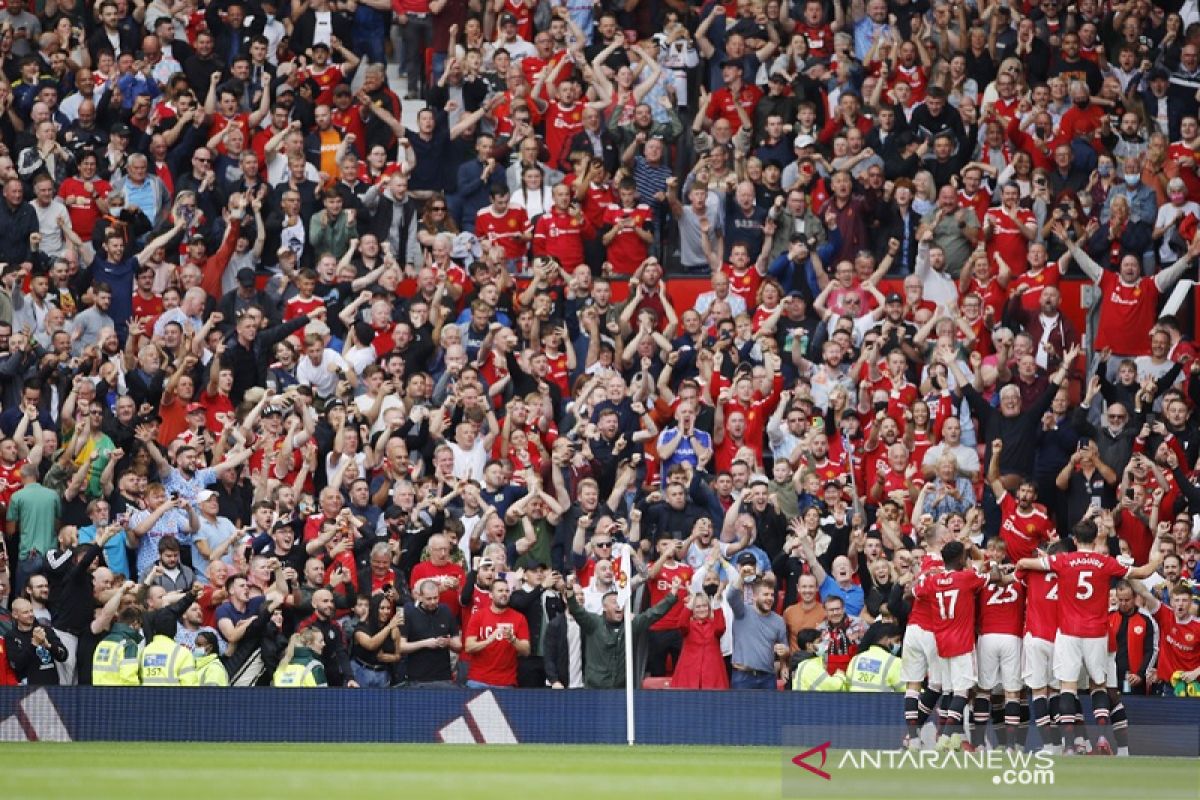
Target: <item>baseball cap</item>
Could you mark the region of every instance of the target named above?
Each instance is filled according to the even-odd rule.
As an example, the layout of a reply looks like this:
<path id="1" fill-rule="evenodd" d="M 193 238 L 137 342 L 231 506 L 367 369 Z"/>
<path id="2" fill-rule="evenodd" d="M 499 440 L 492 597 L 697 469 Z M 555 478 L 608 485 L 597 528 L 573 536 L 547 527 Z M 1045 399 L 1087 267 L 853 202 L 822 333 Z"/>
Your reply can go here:
<path id="1" fill-rule="evenodd" d="M 510 24 L 515 25 L 518 23 L 514 15 L 510 13 L 505 13 L 500 16 L 499 24 L 502 26 Z"/>
<path id="2" fill-rule="evenodd" d="M 885 301 L 887 303 L 903 303 L 903 298 L 899 293 L 895 292 L 891 292 L 886 296 Z"/>
<path id="3" fill-rule="evenodd" d="M 794 147 L 797 149 L 801 149 L 815 146 L 815 140 L 811 135 L 801 134 L 794 139 Z"/>
<path id="4" fill-rule="evenodd" d="M 737 566 L 749 565 L 753 565 L 757 566 L 757 559 L 753 553 L 747 552 L 742 552 L 737 557 L 735 562 Z"/>
<path id="5" fill-rule="evenodd" d="M 217 497 L 217 495 L 214 491 L 208 490 L 201 490 L 196 496 L 196 501 L 199 503 L 203 503 L 210 499 Z"/>
<path id="6" fill-rule="evenodd" d="M 238 270 L 236 277 L 238 284 L 244 287 L 251 287 L 255 285 L 256 276 L 254 270 L 251 268 L 246 267 Z"/>
<path id="7" fill-rule="evenodd" d="M 112 126 L 110 130 L 110 134 L 116 136 L 125 136 L 127 137 L 131 135 L 131 130 L 129 126 L 123 123 L 119 123 Z"/>
<path id="8" fill-rule="evenodd" d="M 769 482 L 766 476 L 761 474 L 756 474 L 750 478 L 748 485 L 752 487 L 755 486 L 767 486 Z"/>
<path id="9" fill-rule="evenodd" d="M 205 407 L 202 403 L 195 402 L 189 403 L 186 407 L 186 414 L 190 414 L 200 412 L 205 412 Z"/>

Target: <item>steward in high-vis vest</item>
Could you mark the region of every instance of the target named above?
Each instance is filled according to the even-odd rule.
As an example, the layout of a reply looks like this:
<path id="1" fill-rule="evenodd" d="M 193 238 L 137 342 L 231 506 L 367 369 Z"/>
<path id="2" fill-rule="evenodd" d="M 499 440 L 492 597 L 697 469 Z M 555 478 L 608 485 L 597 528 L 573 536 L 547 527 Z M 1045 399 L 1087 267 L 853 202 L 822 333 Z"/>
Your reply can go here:
<path id="1" fill-rule="evenodd" d="M 800 648 L 793 663 L 793 674 L 790 688 L 794 691 L 807 691 L 838 692 L 845 690 L 845 677 L 840 671 L 833 674 L 829 674 L 822 659 L 817 651 L 820 634 L 816 629 L 806 629 L 797 632 L 797 643 Z"/>
<path id="2" fill-rule="evenodd" d="M 899 653 L 901 637 L 898 626 L 890 624 L 877 624 L 867 631 L 863 644 L 874 639 L 873 643 L 859 651 L 852 659 L 847 668 L 848 689 L 852 692 L 871 692 L 904 691 L 905 684 L 901 676 L 901 659 Z"/>
<path id="3" fill-rule="evenodd" d="M 229 678 L 225 667 L 218 654 L 218 643 L 215 635 L 208 631 L 202 631 L 197 634 L 193 654 L 195 658 L 196 673 L 199 686 L 229 686 Z"/>
<path id="4" fill-rule="evenodd" d="M 141 658 L 141 677 L 143 686 L 198 686 L 195 660 L 190 649 L 159 633 L 144 648 Z"/>
<path id="5" fill-rule="evenodd" d="M 135 606 L 123 610 L 106 636 L 97 646 L 94 652 L 92 662 L 92 683 L 96 686 L 140 686 L 139 663 L 139 647 L 142 641 L 140 626 L 140 612 Z"/>
<path id="6" fill-rule="evenodd" d="M 328 685 L 324 669 L 319 657 L 324 645 L 324 640 L 320 630 L 312 627 L 291 636 L 288 647 L 274 674 L 273 683 L 274 687 L 298 688 L 323 687 Z"/>

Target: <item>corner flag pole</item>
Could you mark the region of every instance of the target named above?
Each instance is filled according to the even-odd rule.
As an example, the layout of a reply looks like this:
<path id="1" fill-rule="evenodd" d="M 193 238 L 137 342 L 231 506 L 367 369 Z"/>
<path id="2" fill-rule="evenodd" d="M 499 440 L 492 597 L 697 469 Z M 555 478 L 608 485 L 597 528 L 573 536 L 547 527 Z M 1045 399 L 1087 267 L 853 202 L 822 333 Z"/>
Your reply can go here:
<path id="1" fill-rule="evenodd" d="M 624 625 L 626 725 L 627 743 L 632 747 L 635 743 L 633 638 L 632 631 L 632 610 L 631 606 L 632 588 L 632 571 L 631 546 L 623 543 L 619 557 L 618 592 L 618 602 L 624 610 Z"/>

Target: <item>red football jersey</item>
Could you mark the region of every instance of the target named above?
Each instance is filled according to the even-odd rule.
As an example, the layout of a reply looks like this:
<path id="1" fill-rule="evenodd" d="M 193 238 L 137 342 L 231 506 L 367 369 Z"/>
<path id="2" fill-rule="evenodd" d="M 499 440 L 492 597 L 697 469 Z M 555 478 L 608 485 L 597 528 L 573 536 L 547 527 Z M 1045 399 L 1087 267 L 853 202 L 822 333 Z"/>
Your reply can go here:
<path id="1" fill-rule="evenodd" d="M 1154 615 L 1160 630 L 1160 658 L 1158 666 L 1158 673 L 1163 680 L 1169 680 L 1175 671 L 1190 671 L 1200 668 L 1200 619 L 1190 615 L 1183 623 L 1178 621 L 1173 610 L 1165 604 L 1160 606 Z"/>
<path id="2" fill-rule="evenodd" d="M 1029 513 L 1021 513 L 1014 495 L 1006 492 L 1000 502 L 1002 517 L 1000 535 L 1006 546 L 1008 558 L 1014 563 L 1023 558 L 1033 557 L 1039 544 L 1050 538 L 1056 530 L 1046 513 L 1043 506 L 1035 504 Z"/>
<path id="3" fill-rule="evenodd" d="M 970 653 L 974 651 L 977 595 L 987 584 L 987 580 L 972 569 L 964 569 L 932 575 L 914 587 L 914 597 L 932 597 L 936 618 L 934 633 L 939 656 L 943 658 L 950 658 Z"/>
<path id="4" fill-rule="evenodd" d="M 914 596 L 908 621 L 909 624 L 931 632 L 935 629 L 937 622 L 937 616 L 932 595 L 918 594 L 915 587 L 942 570 L 940 564 L 936 566 L 937 572 L 923 572 L 919 575 L 914 584 Z"/>
<path id="5" fill-rule="evenodd" d="M 681 627 L 682 621 L 687 611 L 683 601 L 686 596 L 693 574 L 691 566 L 682 562 L 677 562 L 672 566 L 664 566 L 654 580 L 649 583 L 650 602 L 652 606 L 660 602 L 669 594 L 672 581 L 676 576 L 681 580 L 682 586 L 679 592 L 679 600 L 664 617 L 651 626 L 651 630 L 670 630 Z"/>
<path id="6" fill-rule="evenodd" d="M 984 220 L 991 223 L 992 235 L 987 247 L 988 255 L 993 270 L 998 269 L 993 256 L 998 253 L 1002 257 L 1014 276 L 1023 274 L 1027 265 L 1027 253 L 1028 241 L 1018 228 L 1018 224 L 1026 226 L 1037 221 L 1031 211 L 1019 207 L 1015 213 L 1016 221 L 1000 207 L 988 209 Z"/>
<path id="7" fill-rule="evenodd" d="M 1058 577 L 1060 611 L 1059 618 L 1059 630 L 1064 634 L 1084 638 L 1103 638 L 1107 636 L 1109 585 L 1112 578 L 1125 578 L 1130 570 L 1109 555 L 1087 551 L 1059 553 L 1043 560 Z"/>
<path id="8" fill-rule="evenodd" d="M 1021 571 L 1017 573 L 1018 580 L 1024 583 L 1026 596 L 1025 633 L 1042 640 L 1053 642 L 1058 630 L 1058 576 L 1052 572 Z"/>
<path id="9" fill-rule="evenodd" d="M 1041 296 L 1044 289 L 1051 286 L 1058 287 L 1063 272 L 1057 262 L 1047 262 L 1039 272 L 1027 272 L 1014 280 L 1009 288 L 1010 292 L 1014 292 L 1021 287 L 1026 287 L 1027 291 L 1021 296 L 1020 303 L 1022 308 L 1032 313 L 1037 313 L 1039 309 Z"/>
<path id="10" fill-rule="evenodd" d="M 612 266 L 613 272 L 620 275 L 633 275 L 645 260 L 648 253 L 648 246 L 637 234 L 636 230 L 647 230 L 652 220 L 653 215 L 648 205 L 640 203 L 633 208 L 624 208 L 617 204 L 609 204 L 604 211 L 602 222 L 605 227 L 617 227 L 626 223 L 630 228 L 620 230 L 611 241 L 607 249 L 607 257 Z"/>
<path id="11" fill-rule="evenodd" d="M 413 568 L 410 577 L 410 588 L 415 588 L 422 580 L 436 578 L 444 576 L 457 578 L 457 588 L 444 588 L 439 591 L 439 601 L 447 606 L 450 611 L 457 617 L 461 612 L 461 591 L 466 578 L 463 568 L 458 564 L 451 562 L 439 567 L 428 561 L 421 561 Z"/>
<path id="12" fill-rule="evenodd" d="M 984 591 L 985 600 L 980 604 L 979 621 L 979 634 L 1005 634 L 1019 637 L 1023 635 L 1026 599 L 1025 586 L 1019 582 L 1014 582 L 1004 586 L 990 585 Z"/>
<path id="13" fill-rule="evenodd" d="M 1095 347 L 1099 350 L 1109 347 L 1115 352 L 1131 356 L 1149 354 L 1149 332 L 1158 316 L 1157 305 L 1160 293 L 1153 277 L 1143 277 L 1131 286 L 1124 283 L 1116 273 L 1106 270 L 1101 277 L 1100 286 L 1102 294 L 1101 314 L 1098 321 Z"/>
<path id="14" fill-rule="evenodd" d="M 721 272 L 729 278 L 730 286 L 730 291 L 743 299 L 749 308 L 753 308 L 757 303 L 757 292 L 764 278 L 758 271 L 756 267 L 752 264 L 740 274 L 735 270 L 732 264 L 723 263 L 720 268 Z"/>
<path id="15" fill-rule="evenodd" d="M 504 640 L 490 642 L 486 648 L 471 655 L 468 679 L 495 686 L 517 686 L 517 652 L 512 642 Z M 516 639 L 529 641 L 530 637 L 527 620 L 523 614 L 511 608 L 506 608 L 498 615 L 489 603 L 473 614 L 466 635 L 481 640 L 489 638 L 499 625 L 511 625 Z"/>
<path id="16" fill-rule="evenodd" d="M 517 259 L 526 257 L 529 242 L 523 237 L 532 231 L 527 214 L 524 209 L 509 207 L 504 214 L 500 215 L 489 205 L 477 212 L 475 232 L 481 243 L 502 247 L 506 259 Z"/>

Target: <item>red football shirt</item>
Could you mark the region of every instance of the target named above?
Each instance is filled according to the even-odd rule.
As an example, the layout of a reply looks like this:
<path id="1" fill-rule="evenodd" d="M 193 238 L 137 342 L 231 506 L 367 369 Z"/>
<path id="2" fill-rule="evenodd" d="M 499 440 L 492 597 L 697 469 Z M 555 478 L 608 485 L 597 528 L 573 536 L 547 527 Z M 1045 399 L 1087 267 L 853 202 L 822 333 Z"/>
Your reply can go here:
<path id="1" fill-rule="evenodd" d="M 749 308 L 753 308 L 757 303 L 757 292 L 763 280 L 763 276 L 758 271 L 753 264 L 740 273 L 730 263 L 723 263 L 720 269 L 729 279 L 730 285 L 730 291 L 743 299 Z"/>
<path id="2" fill-rule="evenodd" d="M 444 576 L 457 578 L 458 583 L 456 588 L 444 588 L 439 593 L 439 601 L 447 606 L 454 615 L 458 616 L 461 611 L 461 590 L 467 578 L 462 567 L 456 563 L 450 562 L 439 567 L 428 561 L 422 561 L 413 568 L 410 578 L 410 588 L 414 588 L 424 579 L 434 579 Z"/>
<path id="3" fill-rule="evenodd" d="M 528 241 L 522 237 L 526 234 L 532 232 L 527 214 L 524 209 L 509 207 L 503 215 L 499 214 L 489 205 L 477 212 L 475 232 L 481 243 L 502 247 L 506 259 L 520 259 L 526 256 L 528 249 Z"/>
<path id="4" fill-rule="evenodd" d="M 989 261 L 995 266 L 994 256 L 999 253 L 1015 277 L 1023 274 L 1027 265 L 1027 253 L 1028 241 L 1018 228 L 1018 224 L 1025 226 L 1036 222 L 1036 218 L 1031 211 L 1023 208 L 1017 208 L 1015 221 L 1000 207 L 988 209 L 984 220 L 991 223 L 992 235 L 987 245 Z"/>
<path id="5" fill-rule="evenodd" d="M 936 615 L 934 634 L 939 656 L 943 658 L 950 658 L 971 653 L 975 646 L 975 634 L 977 595 L 987 583 L 986 579 L 971 569 L 963 569 L 930 576 L 913 588 L 915 597 L 932 597 Z"/>
<path id="6" fill-rule="evenodd" d="M 647 228 L 654 217 L 648 205 L 639 203 L 633 208 L 624 208 L 617 204 L 609 204 L 604 212 L 602 220 L 604 226 L 617 227 L 624 221 L 628 219 L 629 228 L 623 229 L 614 236 L 607 248 L 607 257 L 612 266 L 614 273 L 622 275 L 633 275 L 646 258 L 648 253 L 648 246 L 638 235 L 635 230 Z"/>
<path id="7" fill-rule="evenodd" d="M 687 563 L 677 562 L 671 566 L 664 565 L 658 575 L 649 585 L 650 601 L 651 606 L 655 605 L 663 600 L 670 592 L 670 588 L 674 578 L 678 577 L 682 584 L 679 593 L 679 600 L 664 617 L 651 626 L 651 630 L 670 630 L 680 628 L 687 612 L 683 601 L 687 594 L 693 574 L 692 568 Z"/>
<path id="8" fill-rule="evenodd" d="M 1058 262 L 1047 262 L 1039 272 L 1027 272 L 1014 280 L 1010 287 L 1010 291 L 1014 292 L 1021 287 L 1026 287 L 1027 291 L 1021 296 L 1020 303 L 1025 310 L 1034 313 L 1039 312 L 1041 292 L 1047 287 L 1058 287 L 1062 273 Z"/>
<path id="9" fill-rule="evenodd" d="M 1130 570 L 1107 554 L 1084 551 L 1059 553 L 1043 560 L 1058 577 L 1059 599 L 1060 606 L 1059 629 L 1064 634 L 1084 638 L 1107 638 L 1109 584 L 1112 578 L 1125 578 Z"/>
<path id="10" fill-rule="evenodd" d="M 1058 630 L 1058 578 L 1054 572 L 1019 571 L 1016 578 L 1024 583 L 1026 595 L 1025 633 L 1042 640 L 1053 642 Z"/>
<path id="11" fill-rule="evenodd" d="M 1050 538 L 1055 532 L 1055 527 L 1048 517 L 1043 506 L 1036 503 L 1028 513 L 1020 513 L 1017 502 L 1012 494 L 1006 492 L 999 503 L 1002 516 L 1000 535 L 1006 546 L 1008 558 L 1014 563 L 1023 558 L 1033 557 L 1039 544 Z"/>
<path id="12" fill-rule="evenodd" d="M 1184 622 L 1178 621 L 1174 612 L 1169 606 L 1162 604 L 1154 614 L 1160 630 L 1160 660 L 1157 668 L 1161 679 L 1170 680 L 1172 674 L 1177 671 L 1190 671 L 1200 668 L 1200 619 L 1190 615 Z"/>
<path id="13" fill-rule="evenodd" d="M 472 653 L 468 679 L 495 686 L 517 686 L 517 652 L 512 642 L 505 640 L 492 641 L 484 650 Z M 472 615 L 466 635 L 481 640 L 489 638 L 499 625 L 511 625 L 516 639 L 528 641 L 530 637 L 527 620 L 523 614 L 509 607 L 497 614 L 489 603 Z"/>
<path id="14" fill-rule="evenodd" d="M 1004 586 L 990 585 L 984 591 L 985 600 L 980 604 L 979 619 L 979 634 L 1005 634 L 1019 637 L 1023 634 L 1026 598 L 1024 585 L 1017 581 Z"/>
<path id="15" fill-rule="evenodd" d="M 1114 353 L 1127 356 L 1145 355 L 1149 353 L 1149 333 L 1158 316 L 1157 306 L 1159 291 L 1153 277 L 1144 277 L 1132 286 L 1123 283 L 1116 272 L 1105 271 L 1101 277 L 1100 286 L 1102 298 L 1095 348 L 1099 351 L 1109 347 Z"/>
<path id="16" fill-rule="evenodd" d="M 923 630 L 932 632 L 935 628 L 937 623 L 937 616 L 932 595 L 916 593 L 916 586 L 938 573 L 926 571 L 919 575 L 914 586 L 914 596 L 908 621 L 908 625 L 913 625 Z M 940 565 L 936 570 L 941 571 Z"/>

